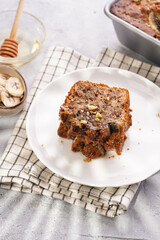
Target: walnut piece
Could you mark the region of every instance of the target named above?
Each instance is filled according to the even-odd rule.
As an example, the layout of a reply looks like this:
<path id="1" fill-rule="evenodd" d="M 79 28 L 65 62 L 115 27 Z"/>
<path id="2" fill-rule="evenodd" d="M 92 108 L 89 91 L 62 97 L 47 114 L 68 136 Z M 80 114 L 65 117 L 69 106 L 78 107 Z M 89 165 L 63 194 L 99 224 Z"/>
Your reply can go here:
<path id="1" fill-rule="evenodd" d="M 95 110 L 99 107 L 96 106 L 87 104 L 86 106 L 90 111 Z"/>

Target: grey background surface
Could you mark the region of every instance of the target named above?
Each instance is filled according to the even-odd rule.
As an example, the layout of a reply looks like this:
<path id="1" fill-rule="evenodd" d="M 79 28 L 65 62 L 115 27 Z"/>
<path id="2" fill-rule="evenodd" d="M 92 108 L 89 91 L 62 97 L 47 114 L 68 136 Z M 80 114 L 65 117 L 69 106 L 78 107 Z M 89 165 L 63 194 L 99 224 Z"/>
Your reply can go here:
<path id="1" fill-rule="evenodd" d="M 22 239 L 43 239 L 48 240 L 52 239 L 57 240 L 61 239 L 68 240 L 72 239 L 77 240 L 82 239 L 86 240 L 113 239 L 160 239 L 160 210 L 159 206 L 160 202 L 160 174 L 158 173 L 142 183 L 138 196 L 136 196 L 127 213 L 114 219 L 110 219 L 80 208 L 62 201 L 32 194 L 25 194 L 8 190 L 0 189 L 0 240 L 5 239 L 9 240 Z M 83 54 L 90 57 L 95 58 L 103 45 L 105 46 L 141 60 L 145 59 L 121 45 L 117 38 L 111 22 L 103 13 L 103 9 L 106 1 L 102 0 L 83 0 L 79 1 L 73 0 L 33 0 L 28 0 L 25 4 L 25 11 L 29 12 L 37 16 L 45 25 L 47 32 L 47 38 L 43 49 L 39 56 L 29 63 L 23 66 L 18 69 L 25 79 L 29 90 L 49 46 L 55 45 L 58 46 L 68 46 L 73 48 Z M 8 141 L 10 135 L 18 116 L 6 117 L 0 116 L 0 156 L 1 156 Z M 16 9 L 19 0 L 0 0 L 0 9 Z"/>

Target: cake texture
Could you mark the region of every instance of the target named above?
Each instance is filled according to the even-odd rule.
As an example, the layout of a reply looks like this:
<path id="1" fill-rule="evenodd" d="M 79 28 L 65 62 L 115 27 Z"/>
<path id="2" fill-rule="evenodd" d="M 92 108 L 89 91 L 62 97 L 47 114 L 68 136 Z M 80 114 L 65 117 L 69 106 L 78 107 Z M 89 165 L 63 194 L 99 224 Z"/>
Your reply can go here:
<path id="1" fill-rule="evenodd" d="M 106 151 L 115 150 L 118 155 L 121 154 L 125 139 L 125 134 L 128 129 L 132 124 L 131 116 L 129 106 L 130 106 L 129 93 L 127 89 L 112 87 L 110 87 L 104 84 L 98 84 L 86 81 L 79 81 L 74 84 L 69 92 L 67 97 L 65 98 L 65 102 L 61 105 L 59 113 L 60 119 L 60 124 L 58 130 L 58 136 L 65 138 L 69 138 L 73 140 L 72 147 L 72 151 L 76 152 L 80 151 L 88 158 L 96 158 L 101 157 L 105 155 Z"/>
<path id="2" fill-rule="evenodd" d="M 113 14 L 132 25 L 146 33 L 155 38 L 160 39 L 160 1 L 150 0 L 119 0 L 113 4 L 112 5 L 110 10 Z"/>

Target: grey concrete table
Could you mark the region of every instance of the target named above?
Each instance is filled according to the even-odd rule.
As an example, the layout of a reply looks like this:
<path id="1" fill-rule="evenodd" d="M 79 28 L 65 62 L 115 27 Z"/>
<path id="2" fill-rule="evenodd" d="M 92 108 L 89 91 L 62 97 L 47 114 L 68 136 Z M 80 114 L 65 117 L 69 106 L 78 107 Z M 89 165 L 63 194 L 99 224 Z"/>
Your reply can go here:
<path id="1" fill-rule="evenodd" d="M 160 175 L 158 172 L 156 175 L 144 181 L 142 185 L 135 203 L 128 211 L 125 215 L 119 216 L 114 219 L 110 219 L 68 204 L 62 201 L 32 194 L 25 194 L 8 190 L 0 189 L 0 239 L 12 240 L 19 239 L 34 239 L 57 240 L 61 239 L 68 240 L 72 239 L 77 240 L 82 239 L 86 240 L 101 239 L 160 239 L 160 229 L 159 225 L 160 219 L 160 210 L 159 206 L 160 200 Z M 25 10 L 39 17 L 43 22 L 47 31 L 47 39 L 44 47 L 40 55 L 31 62 L 19 68 L 19 70 L 26 80 L 29 89 L 38 71 L 44 56 L 49 46 L 53 45 L 62 46 L 69 46 L 86 55 L 95 58 L 102 46 L 105 46 L 120 51 L 120 52 L 144 61 L 142 57 L 127 49 L 120 44 L 115 34 L 111 21 L 104 16 L 103 9 L 105 4 L 105 0 L 83 0 L 79 1 L 71 0 L 27 0 L 25 6 Z M 17 115 L 13 117 L 0 117 L 0 157 L 3 152 L 15 123 L 17 119 Z M 16 5 L 18 4 L 18 0 L 1 0 L 0 5 L 1 9 L 16 9 Z"/>

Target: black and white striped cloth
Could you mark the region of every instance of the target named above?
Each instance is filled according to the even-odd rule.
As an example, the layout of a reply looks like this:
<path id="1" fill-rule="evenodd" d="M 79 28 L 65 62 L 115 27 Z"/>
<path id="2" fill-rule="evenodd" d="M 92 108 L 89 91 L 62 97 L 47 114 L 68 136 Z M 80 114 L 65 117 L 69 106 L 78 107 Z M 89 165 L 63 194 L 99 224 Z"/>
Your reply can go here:
<path id="1" fill-rule="evenodd" d="M 23 192 L 39 194 L 55 198 L 60 199 L 69 203 L 77 205 L 92 211 L 109 217 L 113 217 L 117 215 L 122 214 L 127 210 L 140 184 L 140 183 L 127 186 L 117 187 L 109 187 L 101 188 L 86 186 L 69 181 L 52 172 L 39 161 L 30 147 L 26 134 L 25 122 L 27 113 L 34 98 L 50 81 L 66 73 L 77 69 L 90 67 L 93 66 L 106 66 L 119 68 L 131 71 L 139 74 L 147 78 L 160 86 L 160 68 L 142 62 L 109 49 L 103 48 L 95 60 L 89 58 L 82 55 L 70 48 L 52 47 L 49 50 L 44 60 L 41 68 L 34 82 L 27 100 L 27 103 L 23 111 L 22 111 L 14 128 L 6 148 L 0 162 L 0 187 Z"/>

